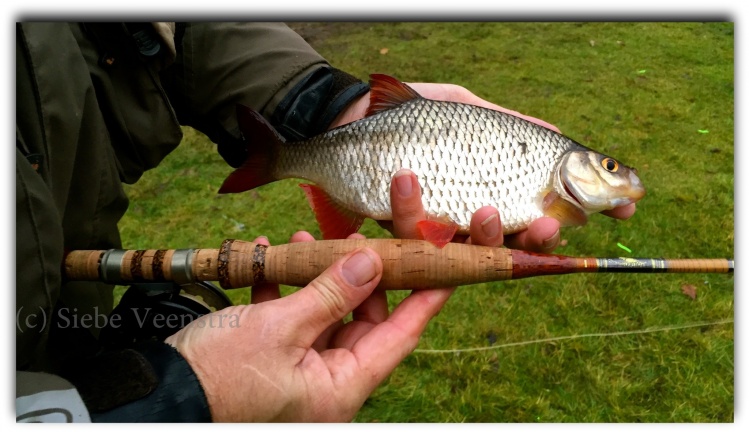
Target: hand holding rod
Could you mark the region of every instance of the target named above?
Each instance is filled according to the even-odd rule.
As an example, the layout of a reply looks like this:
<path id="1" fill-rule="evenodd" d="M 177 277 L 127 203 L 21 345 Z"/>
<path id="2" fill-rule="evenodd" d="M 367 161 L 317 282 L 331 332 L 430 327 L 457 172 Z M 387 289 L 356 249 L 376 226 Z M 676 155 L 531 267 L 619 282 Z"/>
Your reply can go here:
<path id="1" fill-rule="evenodd" d="M 379 289 L 414 289 L 464 285 L 537 276 L 584 272 L 671 273 L 733 273 L 734 263 L 731 259 L 588 258 L 534 253 L 520 250 L 453 243 L 439 248 L 423 240 L 373 239 L 328 240 L 268 246 L 240 240 L 226 239 L 218 249 L 72 251 L 65 256 L 64 269 L 67 280 L 99 280 L 111 283 L 127 283 L 153 281 L 173 281 L 179 283 L 198 281 L 218 281 L 224 289 L 246 287 L 265 282 L 304 287 L 334 262 L 349 252 L 362 247 L 370 247 L 378 253 L 383 261 L 383 275 Z"/>

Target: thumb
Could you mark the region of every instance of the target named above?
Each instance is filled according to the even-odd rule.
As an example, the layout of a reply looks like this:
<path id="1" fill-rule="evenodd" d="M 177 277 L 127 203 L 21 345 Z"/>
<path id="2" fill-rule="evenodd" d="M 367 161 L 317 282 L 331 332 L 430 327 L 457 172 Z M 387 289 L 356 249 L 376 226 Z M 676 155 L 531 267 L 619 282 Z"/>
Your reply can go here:
<path id="1" fill-rule="evenodd" d="M 368 297 L 376 287 L 382 276 L 382 261 L 378 254 L 370 248 L 360 248 L 349 253 L 335 262 L 320 275 L 304 288 L 282 299 L 288 311 L 294 311 L 288 314 L 287 323 L 295 330 L 293 334 L 300 338 L 299 342 L 305 346 L 310 346 L 326 328 L 342 319 Z"/>

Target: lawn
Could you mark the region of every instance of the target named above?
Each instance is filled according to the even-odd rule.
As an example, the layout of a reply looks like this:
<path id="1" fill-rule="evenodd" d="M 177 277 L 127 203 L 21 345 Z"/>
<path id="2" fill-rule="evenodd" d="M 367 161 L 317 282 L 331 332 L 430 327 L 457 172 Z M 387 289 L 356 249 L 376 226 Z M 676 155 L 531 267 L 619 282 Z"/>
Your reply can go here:
<path id="1" fill-rule="evenodd" d="M 463 85 L 487 100 L 550 121 L 573 139 L 636 167 L 648 192 L 633 218 L 622 222 L 595 214 L 585 227 L 563 229 L 564 244 L 556 252 L 573 256 L 734 257 L 734 25 L 730 23 L 295 23 L 291 24 L 331 63 L 363 79 L 370 73 L 388 73 L 404 81 L 447 82 Z M 370 397 L 355 420 L 359 422 L 732 422 L 734 414 L 734 281 L 731 275 L 600 275 L 591 274 L 547 277 L 461 287 L 427 330 L 418 348 Z M 125 248 L 217 247 L 225 237 L 250 239 L 265 234 L 273 244 L 283 243 L 300 228 L 320 235 L 297 181 L 285 180 L 240 195 L 220 196 L 215 193 L 230 169 L 203 135 L 186 128 L 183 145 L 136 185 L 126 187 L 132 204 L 120 227 Z M 361 231 L 371 238 L 390 236 L 369 220 Z M 248 288 L 229 293 L 236 303 L 249 301 Z M 694 299 L 682 291 L 689 284 L 697 289 Z M 393 306 L 407 293 L 390 292 Z M 627 245 L 631 254 L 616 245 Z"/>

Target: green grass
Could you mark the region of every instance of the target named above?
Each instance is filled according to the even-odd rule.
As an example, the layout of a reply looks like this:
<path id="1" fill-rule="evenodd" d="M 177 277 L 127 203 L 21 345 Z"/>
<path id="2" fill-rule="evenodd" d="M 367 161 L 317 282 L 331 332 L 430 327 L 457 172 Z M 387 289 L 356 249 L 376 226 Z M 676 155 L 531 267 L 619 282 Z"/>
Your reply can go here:
<path id="1" fill-rule="evenodd" d="M 734 257 L 733 23 L 361 23 L 299 24 L 294 26 L 334 65 L 365 79 L 369 73 L 388 73 L 405 81 L 450 82 L 463 85 L 485 99 L 549 121 L 575 140 L 636 166 L 648 191 L 631 221 L 617 221 L 596 214 L 585 227 L 562 231 L 567 244 L 556 252 L 572 255 L 605 256 L 630 255 L 615 245 L 618 241 L 632 249 L 632 256 L 697 257 Z M 373 393 L 355 420 L 361 422 L 732 422 L 734 413 L 734 330 L 730 323 L 640 334 L 601 336 L 507 346 L 488 351 L 439 354 L 415 352 Z M 621 332 L 733 319 L 733 276 L 685 274 L 681 275 L 568 275 L 462 287 L 429 326 L 418 349 L 458 349 L 493 346 L 571 335 Z M 286 242 L 291 233 L 304 228 L 320 238 L 314 219 L 295 180 L 281 181 L 244 194 L 218 197 L 216 191 L 229 170 L 204 136 L 186 128 L 183 145 L 133 187 L 126 188 L 133 202 L 121 226 L 124 246 L 131 248 L 217 247 L 224 238 L 266 235 L 273 244 Z M 371 238 L 388 236 L 369 220 L 362 231 Z M 684 283 L 698 287 L 695 301 L 680 292 Z M 248 289 L 231 292 L 234 302 L 247 302 Z M 390 293 L 393 306 L 406 293 Z"/>

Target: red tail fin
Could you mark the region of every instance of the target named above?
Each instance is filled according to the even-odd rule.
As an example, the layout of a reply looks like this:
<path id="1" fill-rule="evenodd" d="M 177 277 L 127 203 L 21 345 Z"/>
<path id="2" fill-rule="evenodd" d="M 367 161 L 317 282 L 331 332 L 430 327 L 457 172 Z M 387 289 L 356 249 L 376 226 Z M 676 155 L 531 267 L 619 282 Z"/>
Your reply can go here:
<path id="1" fill-rule="evenodd" d="M 248 156 L 244 164 L 229 175 L 224 181 L 218 193 L 234 193 L 243 192 L 277 180 L 272 174 L 278 149 L 285 141 L 265 119 L 257 112 L 243 105 L 237 105 L 237 118 L 239 127 L 247 143 Z"/>

